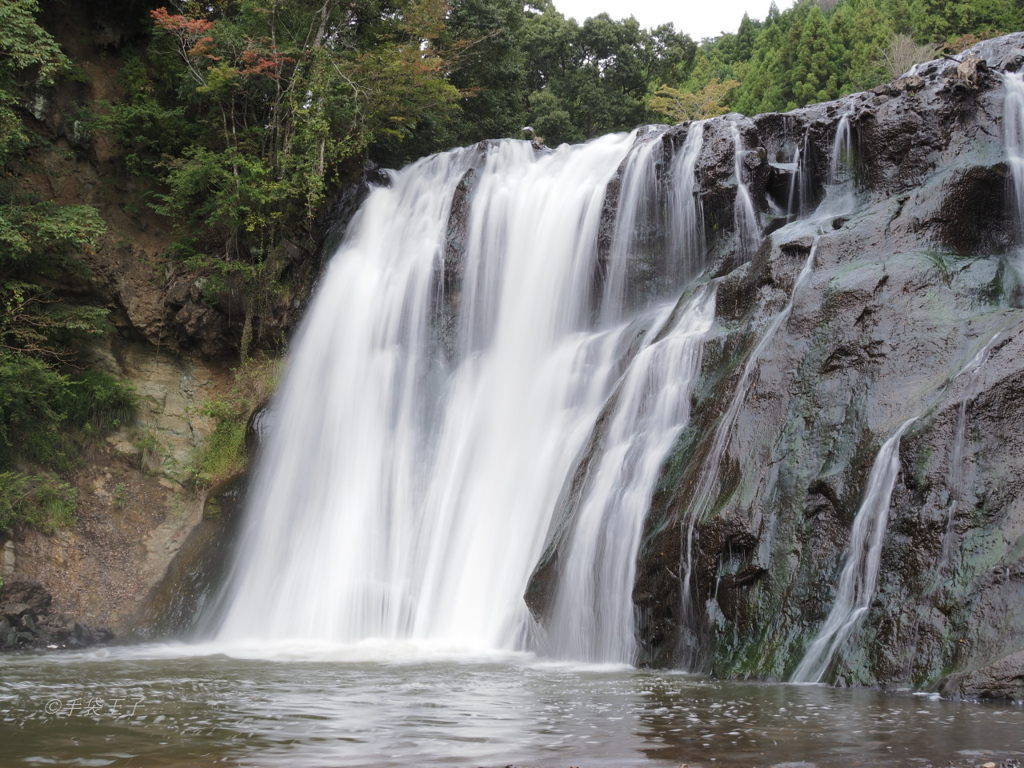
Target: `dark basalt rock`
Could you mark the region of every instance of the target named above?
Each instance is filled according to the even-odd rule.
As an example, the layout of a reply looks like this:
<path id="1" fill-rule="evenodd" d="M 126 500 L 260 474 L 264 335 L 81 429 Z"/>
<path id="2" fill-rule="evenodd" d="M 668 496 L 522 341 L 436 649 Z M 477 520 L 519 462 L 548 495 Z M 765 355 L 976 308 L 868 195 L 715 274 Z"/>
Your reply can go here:
<path id="1" fill-rule="evenodd" d="M 867 613 L 835 656 L 824 680 L 832 683 L 928 687 L 967 697 L 1020 698 L 1024 643 L 1024 323 L 1020 280 L 1012 264 L 1022 239 L 1010 196 L 1006 153 L 1002 141 L 1003 88 L 998 73 L 1024 66 L 1024 33 L 981 43 L 959 61 L 935 61 L 884 87 L 781 115 L 725 116 L 708 122 L 698 170 L 713 276 L 719 278 L 715 326 L 707 338 L 690 421 L 666 461 L 647 516 L 633 593 L 643 665 L 680 665 L 722 676 L 787 679 L 829 613 L 867 479 L 880 446 L 906 419 L 917 418 L 901 439 L 901 471 L 893 492 L 877 590 Z M 851 212 L 818 221 L 816 231 L 780 229 L 794 179 L 791 162 L 799 148 L 805 173 L 797 187 L 797 207 L 806 215 L 824 197 L 836 128 L 845 115 L 851 128 L 857 204 Z M 813 246 L 816 256 L 810 281 L 795 298 L 793 310 L 760 357 L 719 465 L 707 466 L 710 444 L 750 354 L 770 320 L 787 302 L 801 265 Z M 558 578 L 558 551 L 571 522 L 589 458 L 600 449 L 601 426 L 563 494 L 545 555 L 530 584 L 527 603 L 541 624 Z M 743 264 L 736 256 L 733 215 L 736 194 L 733 124 L 744 138 L 742 164 L 762 222 L 769 222 L 757 253 Z M 681 561 L 691 520 L 695 551 L 692 603 L 683 606 Z M 691 510 L 697 480 L 707 471 L 718 473 L 709 506 Z M 666 161 L 682 146 L 687 125 L 663 133 Z M 967 365 L 988 344 L 987 360 L 978 368 Z"/>
<path id="2" fill-rule="evenodd" d="M 317 227 L 322 233 L 317 251 L 325 258 L 329 258 L 337 249 L 347 232 L 357 212 L 373 188 L 390 185 L 390 177 L 374 163 L 368 162 L 359 176 L 353 183 L 344 186 L 334 194 L 318 216 Z"/>
<path id="3" fill-rule="evenodd" d="M 939 686 L 939 691 L 944 695 L 956 698 L 989 699 L 1024 701 L 1024 652 L 1017 652 L 978 670 L 951 675 L 943 679 Z"/>
<path id="4" fill-rule="evenodd" d="M 213 601 L 226 577 L 237 540 L 245 501 L 247 478 L 243 475 L 229 480 L 211 489 L 207 496 L 202 521 L 194 528 L 169 566 L 166 575 L 154 588 L 141 612 L 134 634 L 145 639 L 190 636 L 201 630 L 203 620 L 216 616 Z"/>
<path id="5" fill-rule="evenodd" d="M 39 615 L 49 613 L 52 597 L 47 589 L 38 582 L 25 579 L 13 579 L 4 583 L 1 600 L 6 606 L 3 611 L 6 616 L 16 605 L 23 609 L 20 613 L 29 613 Z"/>
<path id="6" fill-rule="evenodd" d="M 5 582 L 0 592 L 0 651 L 36 649 L 79 648 L 106 643 L 114 638 L 113 632 L 104 628 L 88 627 L 77 622 L 72 614 L 65 613 L 57 614 L 51 611 L 52 596 L 44 586 L 37 581 L 21 578 L 15 578 Z"/>

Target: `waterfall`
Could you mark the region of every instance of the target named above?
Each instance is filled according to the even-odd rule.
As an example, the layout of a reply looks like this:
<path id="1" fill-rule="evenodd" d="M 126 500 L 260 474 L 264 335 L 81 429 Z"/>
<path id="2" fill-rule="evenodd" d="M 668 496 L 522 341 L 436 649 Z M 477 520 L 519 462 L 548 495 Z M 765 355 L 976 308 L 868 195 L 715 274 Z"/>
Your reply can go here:
<path id="1" fill-rule="evenodd" d="M 690 123 L 684 145 L 673 158 L 668 203 L 672 216 L 669 223 L 671 233 L 670 248 L 676 258 L 670 266 L 671 279 L 677 283 L 691 279 L 703 268 L 706 249 L 705 240 L 703 207 L 699 194 L 697 175 L 697 163 L 703 148 L 705 123 L 701 121 Z"/>
<path id="2" fill-rule="evenodd" d="M 830 161 L 828 186 L 838 186 L 851 178 L 853 165 L 853 147 L 849 119 L 848 115 L 844 114 L 837 125 L 836 133 L 834 137 Z"/>
<path id="3" fill-rule="evenodd" d="M 855 205 L 856 190 L 855 159 L 852 133 L 848 115 L 844 114 L 838 122 L 830 156 L 829 171 L 825 189 L 825 196 L 816 212 L 818 217 L 828 217 L 839 216 L 850 213 Z"/>
<path id="4" fill-rule="evenodd" d="M 743 160 L 746 154 L 741 133 L 737 122 L 730 122 L 734 148 L 734 172 L 737 188 L 734 206 L 734 214 L 738 253 L 742 260 L 747 260 L 753 256 L 760 241 L 760 229 L 757 216 L 745 177 Z"/>
<path id="5" fill-rule="evenodd" d="M 870 607 L 876 589 L 884 537 L 887 525 L 891 497 L 899 472 L 899 444 L 904 431 L 915 421 L 916 417 L 904 422 L 882 446 L 872 467 L 865 496 L 853 522 L 849 551 L 841 575 L 836 599 L 825 622 L 792 676 L 792 682 L 820 682 L 835 654 Z"/>
<path id="6" fill-rule="evenodd" d="M 610 409 L 628 461 L 620 512 L 643 519 L 647 479 L 688 414 L 687 380 L 713 307 L 713 291 L 705 288 L 688 308 L 672 309 L 680 284 L 652 305 L 629 313 L 622 307 L 629 279 L 611 276 L 596 295 L 600 225 L 611 179 L 621 174 L 613 262 L 629 260 L 629 232 L 643 216 L 659 142 L 635 143 L 636 132 L 538 154 L 527 142 L 499 141 L 433 156 L 390 175 L 390 186 L 372 191 L 329 267 L 297 337 L 276 405 L 276 428 L 258 465 L 239 549 L 222 601 L 218 639 L 228 642 L 298 641 L 348 643 L 370 638 L 429 640 L 476 648 L 516 648 L 528 620 L 522 594 L 541 552 L 560 492 L 602 413 Z"/>
<path id="7" fill-rule="evenodd" d="M 697 622 L 693 614 L 694 546 L 694 536 L 697 524 L 709 509 L 718 484 L 719 468 L 738 416 L 744 402 L 761 355 L 791 314 L 798 291 L 808 282 L 813 271 L 814 260 L 818 242 L 816 238 L 795 282 L 787 305 L 772 318 L 747 360 L 728 407 L 715 431 L 711 446 L 698 477 L 697 485 L 687 509 L 684 523 L 685 537 L 682 548 L 683 560 L 681 564 L 682 578 L 682 617 L 681 626 L 685 632 L 694 628 Z M 692 667 L 695 662 L 696 647 L 684 647 L 682 651 L 686 661 L 686 666 Z"/>
<path id="8" fill-rule="evenodd" d="M 579 509 L 562 567 L 548 629 L 548 645 L 555 656 L 597 662 L 633 662 L 636 652 L 634 607 L 632 597 L 636 560 L 645 516 L 664 459 L 688 420 L 692 387 L 699 373 L 703 338 L 714 320 L 714 284 L 702 288 L 689 302 L 674 325 L 639 352 L 623 379 L 611 416 L 604 448 Z"/>
<path id="9" fill-rule="evenodd" d="M 1019 243 L 1024 245 L 1024 72 L 1003 73 L 1004 91 L 1003 140 L 1007 153 L 1011 176 Z"/>
<path id="10" fill-rule="evenodd" d="M 658 196 L 658 182 L 654 160 L 661 150 L 661 142 L 657 140 L 660 132 L 652 131 L 629 154 L 623 164 L 614 233 L 607 262 L 601 311 L 601 320 L 606 325 L 620 320 L 626 308 L 626 286 L 628 278 L 627 269 L 631 257 L 637 253 L 638 225 L 647 225 L 652 217 L 649 209 L 657 206 Z"/>
<path id="11" fill-rule="evenodd" d="M 996 344 L 1006 333 L 1006 329 L 1000 329 L 989 340 L 961 370 L 953 378 L 967 374 L 969 377 L 965 395 L 959 404 L 953 446 L 951 452 L 949 476 L 950 500 L 947 509 L 947 516 L 940 567 L 952 566 L 953 544 L 956 514 L 963 506 L 965 499 L 964 476 L 964 450 L 966 439 L 967 406 L 970 392 Z"/>
<path id="12" fill-rule="evenodd" d="M 801 212 L 804 200 L 802 179 L 803 175 L 803 170 L 801 164 L 802 155 L 800 146 L 795 146 L 793 159 L 791 165 L 791 174 L 787 198 L 787 205 L 786 212 L 787 218 L 792 219 L 798 217 Z"/>

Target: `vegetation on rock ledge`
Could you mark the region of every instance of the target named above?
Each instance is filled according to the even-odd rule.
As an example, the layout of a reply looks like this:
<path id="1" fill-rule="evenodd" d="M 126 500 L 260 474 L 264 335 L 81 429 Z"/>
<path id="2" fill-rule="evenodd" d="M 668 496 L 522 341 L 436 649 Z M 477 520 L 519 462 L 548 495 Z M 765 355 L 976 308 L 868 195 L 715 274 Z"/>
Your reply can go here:
<path id="1" fill-rule="evenodd" d="M 0 163 L 5 172 L 0 180 L 0 532 L 22 521 L 48 531 L 72 521 L 76 492 L 49 470 L 67 469 L 75 460 L 83 443 L 130 417 L 135 405 L 131 388 L 100 372 L 82 372 L 75 364 L 78 343 L 107 332 L 106 308 L 63 301 L 52 286 L 60 285 L 68 273 L 83 271 L 75 256 L 94 247 L 106 228 L 95 208 L 85 205 L 59 205 L 26 193 L 11 165 L 33 140 L 19 109 L 72 69 L 72 62 L 63 54 L 53 37 L 35 22 L 39 10 L 35 0 L 11 0 L 0 7 Z"/>

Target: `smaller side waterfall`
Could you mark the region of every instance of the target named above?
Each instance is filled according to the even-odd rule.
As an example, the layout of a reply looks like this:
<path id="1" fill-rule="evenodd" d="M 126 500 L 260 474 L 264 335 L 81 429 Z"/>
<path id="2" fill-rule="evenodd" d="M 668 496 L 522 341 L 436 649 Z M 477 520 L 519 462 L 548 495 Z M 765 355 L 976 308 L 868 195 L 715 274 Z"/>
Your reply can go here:
<path id="1" fill-rule="evenodd" d="M 882 547 L 888 520 L 891 497 L 899 472 L 899 451 L 900 439 L 907 428 L 915 421 L 915 417 L 904 422 L 882 446 L 872 467 L 865 496 L 854 520 L 849 551 L 841 576 L 836 600 L 824 624 L 791 678 L 791 682 L 820 682 L 837 651 L 869 608 L 875 593 L 880 566 Z"/>
<path id="2" fill-rule="evenodd" d="M 716 288 L 712 283 L 694 294 L 671 329 L 660 334 L 656 323 L 648 336 L 655 339 L 637 354 L 613 399 L 614 405 L 602 455 L 581 504 L 559 580 L 547 635 L 552 653 L 559 657 L 595 662 L 634 662 L 636 650 L 634 605 L 632 598 L 637 552 L 645 516 L 662 461 L 689 419 L 691 389 L 699 373 L 703 337 L 713 324 Z"/>
<path id="3" fill-rule="evenodd" d="M 1024 246 L 1024 72 L 1003 74 L 1003 81 L 1005 90 L 1003 124 L 1003 140 L 1007 153 L 1010 167 L 1016 218 L 1020 243 Z"/>
<path id="4" fill-rule="evenodd" d="M 838 123 L 834 139 L 830 162 L 828 185 L 835 186 L 841 184 L 850 179 L 853 165 L 853 150 L 852 137 L 848 115 L 844 114 Z"/>
<path id="5" fill-rule="evenodd" d="M 739 412 L 744 402 L 760 357 L 776 334 L 791 314 L 797 293 L 809 280 L 812 273 L 817 243 L 816 238 L 796 280 L 787 305 L 774 316 L 747 360 L 731 401 L 715 432 L 711 448 L 703 464 L 697 487 L 690 502 L 684 524 L 686 537 L 682 548 L 683 560 L 681 564 L 682 575 L 681 626 L 684 632 L 696 625 L 693 609 L 694 534 L 697 523 L 707 511 L 717 487 L 719 468 Z M 685 666 L 693 667 L 695 649 L 683 648 Z"/>
<path id="6" fill-rule="evenodd" d="M 741 133 L 737 123 L 730 123 L 734 146 L 734 171 L 737 188 L 734 206 L 734 215 L 738 249 L 740 258 L 745 261 L 752 257 L 757 249 L 760 239 L 760 228 L 750 192 L 746 182 L 743 158 L 746 154 Z"/>
<path id="7" fill-rule="evenodd" d="M 829 172 L 825 190 L 825 197 L 818 209 L 818 217 L 832 217 L 849 213 L 854 209 L 856 192 L 855 159 L 852 133 L 848 115 L 843 115 L 837 125 L 829 162 Z"/>
<path id="8" fill-rule="evenodd" d="M 699 195 L 696 167 L 703 147 L 705 123 L 701 121 L 691 123 L 684 145 L 671 161 L 671 185 L 668 196 L 670 210 L 674 212 L 671 222 L 671 249 L 679 258 L 667 267 L 675 284 L 694 278 L 704 266 L 706 249 L 705 245 L 703 205 Z"/>
<path id="9" fill-rule="evenodd" d="M 967 406 L 970 395 L 965 395 L 959 405 L 953 446 L 951 452 L 949 476 L 950 500 L 947 510 L 947 517 L 940 568 L 947 567 L 952 564 L 954 529 L 957 512 L 963 508 L 965 499 L 964 476 L 964 451 L 966 440 Z M 956 374 L 955 378 L 965 375 L 969 375 L 968 394 L 999 339 L 1004 335 L 1004 330 L 997 331 L 978 353 Z"/>
<path id="10" fill-rule="evenodd" d="M 794 147 L 794 154 L 791 165 L 793 170 L 791 174 L 787 198 L 786 214 L 788 219 L 792 220 L 800 215 L 801 211 L 803 196 L 802 183 L 802 168 L 801 164 L 802 156 L 801 146 Z"/>
<path id="11" fill-rule="evenodd" d="M 628 269 L 630 258 L 637 253 L 639 230 L 648 226 L 652 213 L 651 209 L 657 205 L 658 195 L 658 182 L 655 162 L 661 151 L 660 132 L 654 131 L 645 136 L 632 148 L 622 166 L 620 188 L 613 238 L 608 256 L 600 314 L 601 324 L 607 326 L 618 322 L 634 302 L 627 297 Z"/>
<path id="12" fill-rule="evenodd" d="M 685 304 L 663 302 L 641 322 L 647 329 L 641 347 L 614 388 L 592 433 L 592 446 L 581 460 L 578 501 L 572 503 L 571 524 L 560 560 L 544 645 L 554 656 L 596 662 L 634 662 L 636 654 L 635 613 L 632 592 L 643 524 L 663 461 L 689 418 L 691 390 L 699 372 L 703 339 L 714 319 L 716 285 L 703 285 Z M 703 212 L 696 189 L 695 167 L 702 148 L 704 125 L 694 122 L 671 165 L 665 197 L 670 249 L 667 255 L 668 289 L 675 290 L 704 266 Z M 634 241 L 650 212 L 640 210 L 644 189 L 653 201 L 658 140 L 635 146 L 621 167 L 621 187 L 607 281 L 613 281 L 614 261 L 633 258 L 640 249 Z M 635 335 L 634 326 L 607 332 L 624 339 Z M 571 474 L 566 482 L 578 482 Z"/>

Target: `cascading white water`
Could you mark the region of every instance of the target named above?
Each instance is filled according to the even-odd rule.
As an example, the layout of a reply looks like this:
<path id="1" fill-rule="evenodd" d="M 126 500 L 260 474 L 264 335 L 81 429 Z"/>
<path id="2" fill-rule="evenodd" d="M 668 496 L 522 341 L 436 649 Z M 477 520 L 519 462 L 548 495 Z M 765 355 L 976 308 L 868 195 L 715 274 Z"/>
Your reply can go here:
<path id="1" fill-rule="evenodd" d="M 637 225 L 649 218 L 648 209 L 657 205 L 658 195 L 658 183 L 654 159 L 661 149 L 656 128 L 629 154 L 623 166 L 614 234 L 608 255 L 601 309 L 601 322 L 606 325 L 619 321 L 623 315 L 625 307 L 628 262 L 635 251 Z"/>
<path id="2" fill-rule="evenodd" d="M 819 207 L 819 212 L 836 215 L 852 211 L 855 201 L 855 160 L 852 133 L 848 115 L 844 114 L 837 125 L 830 158 L 829 175 L 826 187 L 826 198 Z"/>
<path id="3" fill-rule="evenodd" d="M 794 155 L 791 165 L 791 174 L 789 187 L 787 197 L 787 203 L 786 214 L 788 218 L 797 217 L 800 213 L 804 197 L 802 179 L 803 173 L 801 148 L 797 145 L 794 149 Z"/>
<path id="4" fill-rule="evenodd" d="M 1004 91 L 1003 138 L 1010 168 L 1019 242 L 1024 246 L 1024 72 L 1003 73 Z"/>
<path id="5" fill-rule="evenodd" d="M 734 206 L 734 214 L 737 245 L 740 257 L 745 260 L 751 258 L 756 250 L 760 240 L 760 229 L 757 216 L 746 180 L 743 159 L 746 153 L 738 124 L 734 120 L 730 125 L 734 149 L 734 172 L 737 188 Z"/>
<path id="6" fill-rule="evenodd" d="M 673 213 L 669 222 L 671 232 L 670 247 L 674 258 L 669 267 L 669 277 L 676 284 L 694 277 L 704 266 L 704 259 L 706 251 L 703 207 L 699 193 L 697 165 L 704 143 L 705 122 L 700 121 L 690 123 L 684 145 L 672 160 L 671 173 L 671 184 L 668 196 L 669 210 Z"/>
<path id="7" fill-rule="evenodd" d="M 791 677 L 791 682 L 819 682 L 827 670 L 837 650 L 841 647 L 870 606 L 876 590 L 883 542 L 888 520 L 891 497 L 899 472 L 899 451 L 900 439 L 908 427 L 915 421 L 916 417 L 906 421 L 883 444 L 872 467 L 865 496 L 853 522 L 849 551 L 840 579 L 836 599 L 824 624 Z"/>
<path id="8" fill-rule="evenodd" d="M 966 440 L 967 406 L 969 395 L 965 395 L 959 405 L 953 445 L 951 452 L 949 475 L 950 501 L 947 507 L 947 517 L 940 568 L 952 565 L 954 529 L 957 514 L 964 506 L 965 499 L 964 476 L 964 451 Z M 1007 329 L 1000 329 L 989 340 L 961 370 L 955 375 L 954 379 L 967 374 L 969 378 L 967 389 L 969 394 L 997 342 L 1005 335 Z"/>
<path id="9" fill-rule="evenodd" d="M 644 519 L 663 461 L 689 417 L 691 390 L 699 372 L 703 338 L 714 322 L 715 285 L 700 288 L 671 327 L 661 334 L 655 333 L 672 307 L 666 307 L 650 335 L 658 338 L 638 352 L 618 390 L 605 441 L 605 447 L 590 476 L 590 484 L 582 500 L 559 574 L 557 590 L 548 625 L 548 648 L 555 656 L 594 662 L 634 662 L 636 650 L 634 605 L 632 598 L 636 561 Z"/>
<path id="10" fill-rule="evenodd" d="M 838 185 L 849 178 L 852 166 L 853 153 L 852 138 L 849 119 L 848 115 L 844 114 L 837 125 L 830 161 L 828 184 L 832 186 Z"/>
<path id="11" fill-rule="evenodd" d="M 626 373 L 614 397 L 601 453 L 593 458 L 587 472 L 588 482 L 579 502 L 558 574 L 558 583 L 547 626 L 546 649 L 555 656 L 597 662 L 633 662 L 636 653 L 635 614 L 632 596 L 637 554 L 645 516 L 664 459 L 688 419 L 692 386 L 698 374 L 703 338 L 714 320 L 715 286 L 703 286 L 681 311 L 668 303 L 654 311 L 644 345 Z M 684 144 L 673 160 L 669 204 L 672 215 L 672 242 L 677 274 L 691 275 L 703 255 L 703 219 L 696 187 L 695 167 L 703 144 L 703 124 L 691 124 Z M 648 148 L 636 153 L 645 165 L 627 161 L 620 202 L 627 210 L 640 208 L 633 192 L 641 183 L 654 200 L 653 169 Z M 621 207 L 613 254 L 625 242 L 635 222 L 623 216 Z"/>
<path id="12" fill-rule="evenodd" d="M 623 168 L 618 220 L 625 229 L 641 198 L 654 158 L 630 136 L 617 135 L 539 155 L 525 142 L 503 141 L 428 158 L 391 176 L 391 186 L 373 191 L 350 228 L 350 235 L 332 261 L 298 338 L 277 403 L 276 427 L 259 465 L 239 552 L 226 589 L 218 639 L 231 642 L 282 640 L 349 643 L 372 637 L 421 639 L 481 648 L 514 648 L 527 622 L 522 594 L 542 548 L 560 489 L 618 381 L 624 403 L 632 386 L 661 387 L 635 402 L 635 420 L 652 428 L 650 435 L 637 426 L 637 465 L 663 458 L 661 412 L 673 424 L 682 418 L 674 387 L 693 340 L 687 314 L 656 338 L 654 328 L 634 361 L 641 322 L 609 324 L 622 310 L 607 312 L 608 323 L 592 328 L 599 225 L 609 180 Z M 457 186 L 475 168 L 462 253 L 444 253 L 448 221 Z M 457 307 L 456 338 L 439 343 L 438 306 Z M 461 269 L 450 296 L 441 293 L 443 269 Z M 600 303 L 622 302 L 617 288 Z"/>

